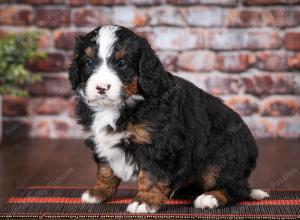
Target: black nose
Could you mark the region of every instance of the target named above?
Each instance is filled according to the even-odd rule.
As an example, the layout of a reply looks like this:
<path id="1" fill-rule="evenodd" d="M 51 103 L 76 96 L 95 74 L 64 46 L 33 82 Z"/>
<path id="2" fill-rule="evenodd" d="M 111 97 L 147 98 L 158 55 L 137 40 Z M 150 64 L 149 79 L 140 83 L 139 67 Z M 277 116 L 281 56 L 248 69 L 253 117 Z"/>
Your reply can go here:
<path id="1" fill-rule="evenodd" d="M 103 95 L 107 92 L 106 91 L 110 89 L 111 85 L 107 84 L 109 85 L 103 86 L 97 86 L 96 89 L 97 89 L 99 94 Z"/>

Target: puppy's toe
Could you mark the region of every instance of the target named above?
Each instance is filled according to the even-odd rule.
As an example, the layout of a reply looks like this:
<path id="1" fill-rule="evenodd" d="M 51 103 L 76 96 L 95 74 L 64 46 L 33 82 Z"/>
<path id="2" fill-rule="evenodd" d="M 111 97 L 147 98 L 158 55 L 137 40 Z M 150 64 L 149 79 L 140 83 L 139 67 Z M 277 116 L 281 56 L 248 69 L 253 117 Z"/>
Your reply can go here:
<path id="1" fill-rule="evenodd" d="M 127 212 L 132 213 L 154 213 L 158 211 L 158 208 L 156 208 L 152 207 L 145 203 L 138 204 L 140 203 L 137 202 L 131 202 L 133 203 L 129 204 L 127 208 Z"/>
<path id="2" fill-rule="evenodd" d="M 198 196 L 194 201 L 194 206 L 195 208 L 208 209 L 213 209 L 218 207 L 219 205 L 218 201 L 217 200 L 214 196 L 210 195 L 206 195 L 205 194 Z"/>
<path id="3" fill-rule="evenodd" d="M 258 189 L 252 189 L 249 196 L 250 196 L 251 199 L 256 200 L 261 200 L 267 198 L 271 197 L 270 196 L 268 193 L 262 190 Z"/>
<path id="4" fill-rule="evenodd" d="M 88 190 L 83 193 L 81 198 L 82 202 L 87 203 L 95 204 L 96 203 L 101 203 L 102 201 L 98 196 L 92 195 L 91 191 L 89 190 Z"/>

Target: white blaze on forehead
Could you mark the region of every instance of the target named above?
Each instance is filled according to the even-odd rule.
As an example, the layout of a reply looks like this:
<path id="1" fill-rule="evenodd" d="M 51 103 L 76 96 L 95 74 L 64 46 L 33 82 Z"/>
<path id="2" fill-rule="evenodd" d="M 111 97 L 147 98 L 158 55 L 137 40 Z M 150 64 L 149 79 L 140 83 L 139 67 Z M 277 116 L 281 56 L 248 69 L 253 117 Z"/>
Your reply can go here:
<path id="1" fill-rule="evenodd" d="M 102 58 L 106 58 L 110 56 L 112 51 L 112 47 L 113 45 L 116 41 L 117 40 L 116 35 L 116 31 L 117 31 L 119 27 L 115 26 L 104 26 L 99 30 L 98 39 L 98 46 L 99 44 L 98 56 Z"/>

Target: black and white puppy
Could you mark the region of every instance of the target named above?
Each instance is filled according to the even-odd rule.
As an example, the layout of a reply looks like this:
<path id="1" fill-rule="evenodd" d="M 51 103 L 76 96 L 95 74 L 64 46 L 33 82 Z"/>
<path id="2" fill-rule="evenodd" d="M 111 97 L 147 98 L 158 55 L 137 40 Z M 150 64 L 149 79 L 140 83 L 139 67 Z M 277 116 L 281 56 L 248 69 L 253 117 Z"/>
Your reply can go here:
<path id="1" fill-rule="evenodd" d="M 250 189 L 248 182 L 249 175 L 255 166 L 258 153 L 255 141 L 248 128 L 239 115 L 231 109 L 224 105 L 221 100 L 205 92 L 189 82 L 166 72 L 157 56 L 147 41 L 126 28 L 118 26 L 102 26 L 87 34 L 76 39 L 76 46 L 74 52 L 74 61 L 69 72 L 69 77 L 72 87 L 76 91 L 77 99 L 77 106 L 76 111 L 79 121 L 89 136 L 86 143 L 93 151 L 95 159 L 98 165 L 98 175 L 97 182 L 94 188 L 85 192 L 82 196 L 83 201 L 89 203 L 96 203 L 105 201 L 111 198 L 115 193 L 120 181 L 138 180 L 138 193 L 126 210 L 131 213 L 155 213 L 162 203 L 184 187 L 195 186 L 199 192 L 194 201 L 194 207 L 203 209 L 207 208 L 211 209 L 249 199 L 263 199 L 269 196 L 266 192 L 256 189 Z"/>

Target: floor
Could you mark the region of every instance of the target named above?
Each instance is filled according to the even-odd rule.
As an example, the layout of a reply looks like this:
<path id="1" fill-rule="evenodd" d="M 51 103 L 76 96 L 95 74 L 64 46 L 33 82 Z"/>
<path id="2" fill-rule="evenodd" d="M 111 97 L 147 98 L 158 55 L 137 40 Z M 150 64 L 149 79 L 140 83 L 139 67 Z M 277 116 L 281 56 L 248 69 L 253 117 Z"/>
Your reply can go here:
<path id="1" fill-rule="evenodd" d="M 96 168 L 89 149 L 85 147 L 82 140 L 59 140 L 27 139 L 25 140 L 15 139 L 5 140 L 0 146 L 0 207 L 3 205 L 9 195 L 14 191 L 17 186 L 43 185 L 54 186 L 58 185 L 73 186 L 92 186 L 95 181 L 95 176 Z M 279 188 L 283 189 L 290 188 L 300 188 L 300 177 L 299 173 L 300 165 L 300 140 L 280 140 L 258 140 L 258 144 L 260 152 L 257 167 L 250 180 L 251 186 L 266 189 Z"/>

